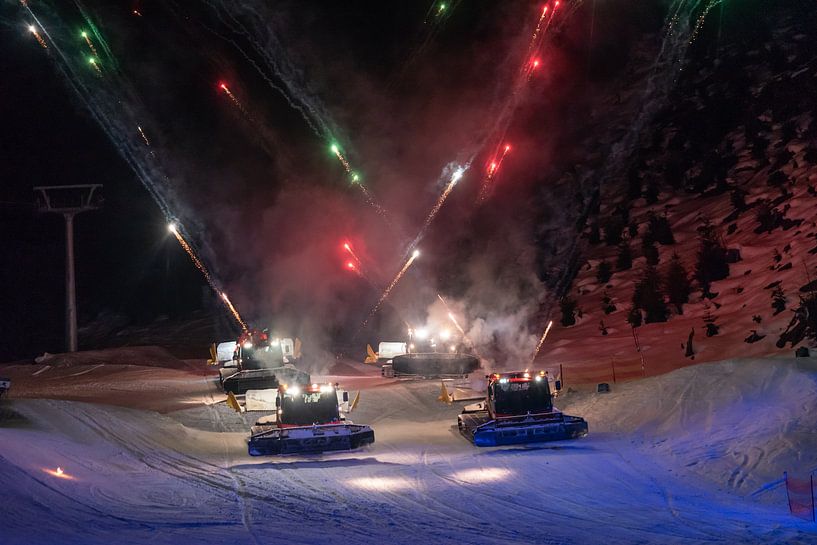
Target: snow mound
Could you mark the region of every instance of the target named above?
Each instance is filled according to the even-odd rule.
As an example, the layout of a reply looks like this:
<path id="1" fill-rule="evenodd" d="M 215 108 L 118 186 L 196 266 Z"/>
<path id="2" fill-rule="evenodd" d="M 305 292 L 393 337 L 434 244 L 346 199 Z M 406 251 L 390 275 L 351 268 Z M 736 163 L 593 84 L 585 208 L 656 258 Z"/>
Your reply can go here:
<path id="1" fill-rule="evenodd" d="M 52 354 L 46 353 L 42 356 L 35 358 L 35 363 L 58 367 L 68 367 L 86 365 L 114 364 L 119 365 L 133 365 L 181 369 L 187 366 L 185 362 L 177 358 L 165 349 L 157 346 L 137 346 L 133 347 L 127 347 L 59 354 Z"/>
<path id="2" fill-rule="evenodd" d="M 612 394 L 571 393 L 560 404 L 564 412 L 581 415 L 588 420 L 591 432 L 630 435 L 665 465 L 690 471 L 721 486 L 743 494 L 760 493 L 781 479 L 783 471 L 807 473 L 817 468 L 817 403 L 817 360 L 810 358 L 733 360 L 687 367 L 664 375 L 613 386 Z"/>

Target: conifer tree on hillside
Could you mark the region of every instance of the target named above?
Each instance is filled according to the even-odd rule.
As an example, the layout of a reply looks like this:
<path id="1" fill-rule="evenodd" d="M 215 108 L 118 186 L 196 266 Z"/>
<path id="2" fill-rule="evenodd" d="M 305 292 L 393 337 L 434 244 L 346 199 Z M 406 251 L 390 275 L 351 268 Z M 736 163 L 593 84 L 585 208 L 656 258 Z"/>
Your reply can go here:
<path id="1" fill-rule="evenodd" d="M 695 277 L 705 295 L 710 293 L 709 289 L 713 281 L 721 280 L 727 278 L 729 274 L 729 265 L 727 261 L 726 249 L 716 228 L 707 217 L 698 229 L 699 237 L 699 247 L 695 272 Z"/>
<path id="2" fill-rule="evenodd" d="M 560 300 L 561 321 L 561 325 L 565 327 L 575 325 L 576 321 L 576 312 L 577 302 L 568 295 Z"/>
<path id="3" fill-rule="evenodd" d="M 683 314 L 683 305 L 689 302 L 689 296 L 691 292 L 691 282 L 687 271 L 684 267 L 677 253 L 674 253 L 667 268 L 664 278 L 664 284 L 669 304 L 674 305 L 678 314 Z"/>
<path id="4" fill-rule="evenodd" d="M 668 218 L 664 215 L 658 215 L 651 212 L 648 218 L 648 226 L 647 231 L 651 239 L 662 245 L 670 245 L 675 243 L 675 241 Z"/>
<path id="5" fill-rule="evenodd" d="M 616 267 L 618 271 L 621 271 L 629 269 L 632 267 L 632 256 L 630 248 L 628 241 L 624 240 L 619 244 L 619 251 L 616 262 Z"/>
<path id="6" fill-rule="evenodd" d="M 612 266 L 608 261 L 604 260 L 599 263 L 597 273 L 597 279 L 600 284 L 606 284 L 610 279 L 612 275 Z"/>
<path id="7" fill-rule="evenodd" d="M 626 223 L 620 215 L 613 213 L 606 218 L 602 224 L 602 229 L 604 232 L 604 237 L 605 243 L 609 246 L 614 246 L 620 243 L 622 239 L 622 232 L 626 226 Z"/>
<path id="8" fill-rule="evenodd" d="M 635 287 L 633 295 L 633 307 L 643 310 L 645 314 L 644 319 L 645 323 L 666 322 L 668 317 L 669 311 L 665 301 L 665 296 L 662 287 L 662 281 L 657 269 L 651 265 L 647 265 Z"/>
<path id="9" fill-rule="evenodd" d="M 652 238 L 646 235 L 642 238 L 642 251 L 648 265 L 654 266 L 659 263 L 659 253 L 656 247 Z"/>

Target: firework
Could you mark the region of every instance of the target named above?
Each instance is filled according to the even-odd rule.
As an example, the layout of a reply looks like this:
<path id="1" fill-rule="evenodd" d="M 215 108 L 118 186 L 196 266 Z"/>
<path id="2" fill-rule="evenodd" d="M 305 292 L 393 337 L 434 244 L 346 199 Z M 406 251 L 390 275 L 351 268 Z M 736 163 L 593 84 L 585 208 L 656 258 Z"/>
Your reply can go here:
<path id="1" fill-rule="evenodd" d="M 544 332 L 539 341 L 533 354 L 531 361 L 533 362 L 536 358 L 550 330 L 553 324 L 553 320 L 550 320 L 547 325 Z"/>
<path id="2" fill-rule="evenodd" d="M 224 82 L 220 82 L 218 86 L 225 94 L 231 101 L 238 110 L 244 115 L 249 118 L 250 117 L 241 102 L 237 98 L 231 91 L 228 86 Z"/>
<path id="3" fill-rule="evenodd" d="M 95 57 L 99 57 L 98 53 L 90 39 L 86 31 L 82 31 L 80 36 L 84 39 L 92 53 Z"/>
<path id="4" fill-rule="evenodd" d="M 356 183 L 359 183 L 359 175 L 353 172 L 351 165 L 341 152 L 337 144 L 332 144 L 330 150 L 335 154 L 338 159 L 342 164 L 345 170 L 349 175 L 351 180 Z"/>
<path id="5" fill-rule="evenodd" d="M 500 168 L 506 156 L 512 148 L 507 144 L 502 147 L 502 151 L 498 158 L 496 153 L 488 165 L 486 171 L 486 175 L 483 181 L 478 199 L 479 203 L 485 201 L 490 195 L 492 186 L 492 182 Z"/>
<path id="6" fill-rule="evenodd" d="M 343 245 L 344 250 L 348 252 L 354 261 L 354 265 L 355 263 L 359 269 L 362 265 L 362 262 L 353 250 L 351 246 L 347 241 Z"/>
<path id="7" fill-rule="evenodd" d="M 33 35 L 41 47 L 48 50 L 48 47 L 44 39 L 43 39 L 36 26 L 32 24 L 28 28 L 29 32 Z M 25 6 L 27 4 L 22 4 Z"/>
<path id="8" fill-rule="evenodd" d="M 410 258 L 406 262 L 385 290 L 378 301 L 362 324 L 361 328 L 365 327 L 370 319 L 374 316 L 394 288 L 399 282 L 411 265 L 419 256 L 419 251 L 415 249 L 412 253 Z"/>
<path id="9" fill-rule="evenodd" d="M 423 225 L 422 231 L 427 229 L 433 221 L 453 189 L 462 177 L 465 171 L 465 168 L 459 167 L 453 173 L 449 182 L 433 207 L 429 213 Z"/>
<path id="10" fill-rule="evenodd" d="M 722 0 L 709 0 L 703 11 L 697 20 L 691 35 L 688 43 L 691 45 L 695 40 L 699 34 L 707 16 L 711 10 L 711 9 L 720 4 Z"/>
<path id="11" fill-rule="evenodd" d="M 221 291 L 220 295 L 225 304 L 235 319 L 240 325 L 244 331 L 248 331 L 248 327 L 240 315 L 237 310 L 228 297 L 226 293 L 222 292 Z"/>
<path id="12" fill-rule="evenodd" d="M 90 57 L 88 60 L 90 66 L 92 66 L 95 70 L 100 77 L 102 74 L 101 67 L 100 69 L 99 63 L 95 57 Z"/>
<path id="13" fill-rule="evenodd" d="M 140 134 L 143 140 L 145 141 L 146 145 L 150 146 L 150 142 L 147 137 L 141 126 L 137 126 L 138 131 Z"/>

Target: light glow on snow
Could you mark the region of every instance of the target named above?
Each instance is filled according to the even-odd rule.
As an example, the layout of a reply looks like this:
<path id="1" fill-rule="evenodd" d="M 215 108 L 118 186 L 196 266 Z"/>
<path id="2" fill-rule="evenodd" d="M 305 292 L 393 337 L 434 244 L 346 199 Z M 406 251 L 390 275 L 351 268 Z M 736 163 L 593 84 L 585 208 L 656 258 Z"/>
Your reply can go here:
<path id="1" fill-rule="evenodd" d="M 510 469 L 494 467 L 492 468 L 477 468 L 459 471 L 451 476 L 456 480 L 476 484 L 486 482 L 492 482 L 508 479 L 513 473 Z"/>
<path id="2" fill-rule="evenodd" d="M 74 480 L 75 478 L 64 471 L 61 467 L 57 467 L 56 469 L 44 468 L 43 467 L 43 471 L 52 476 L 55 477 L 67 480 Z"/>
<path id="3" fill-rule="evenodd" d="M 374 491 L 394 491 L 412 488 L 413 484 L 410 480 L 400 477 L 362 477 L 347 481 L 348 484 L 356 488 Z"/>

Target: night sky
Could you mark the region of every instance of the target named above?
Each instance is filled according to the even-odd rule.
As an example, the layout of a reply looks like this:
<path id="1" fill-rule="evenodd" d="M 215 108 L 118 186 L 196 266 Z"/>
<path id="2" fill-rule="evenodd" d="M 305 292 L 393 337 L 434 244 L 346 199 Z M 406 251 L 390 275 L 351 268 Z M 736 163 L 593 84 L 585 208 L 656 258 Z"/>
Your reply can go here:
<path id="1" fill-rule="evenodd" d="M 76 220 L 79 325 L 117 315 L 126 324 L 147 324 L 161 316 L 182 319 L 198 311 L 228 316 L 216 297 L 166 228 L 168 219 L 123 156 L 123 148 L 138 150 L 137 164 L 151 163 L 148 178 L 158 185 L 189 240 L 248 321 L 307 337 L 327 347 L 348 342 L 381 293 L 345 269 L 344 240 L 353 243 L 374 283 L 382 289 L 401 266 L 406 249 L 454 168 L 472 158 L 472 165 L 419 245 L 423 255 L 361 338 L 375 342 L 380 332 L 402 330 L 404 320 L 423 320 L 438 291 L 459 301 L 484 293 L 483 305 L 492 305 L 494 288 L 513 293 L 509 304 L 542 289 L 534 264 L 538 202 L 550 199 L 548 186 L 578 161 L 576 143 L 590 132 L 588 110 L 611 93 L 606 87 L 616 81 L 635 47 L 656 43 L 665 8 L 662 2 L 584 2 L 550 30 L 537 53 L 546 69 L 529 77 L 523 95 L 501 135 L 491 127 L 509 96 L 542 4 L 531 2 L 453 2 L 446 16 L 437 21 L 430 2 L 248 2 L 241 21 L 264 21 L 266 34 L 237 32 L 221 2 L 29 2 L 66 58 L 41 48 L 27 29 L 32 17 L 15 1 L 1 4 L 3 54 L 0 58 L 0 236 L 4 265 L 0 271 L 0 360 L 28 357 L 63 347 L 64 230 L 62 218 L 34 213 L 32 185 L 104 183 L 105 206 Z M 87 64 L 88 48 L 78 33 L 87 28 L 80 7 L 97 26 L 119 66 L 115 71 L 103 52 L 101 78 Z M 488 205 L 474 204 L 486 167 L 499 141 L 513 144 Z M 368 189 L 389 214 L 385 220 L 351 183 L 329 147 L 337 141 Z M 106 134 L 90 111 L 101 104 L 96 116 L 129 115 L 113 122 L 128 130 Z M 93 95 L 90 108 L 75 91 L 77 80 Z M 145 129 L 152 146 L 143 149 L 133 120 Z M 243 112 L 218 88 L 228 83 Z M 318 118 L 332 134 L 310 129 Z M 501 269 L 511 263 L 516 272 L 505 279 Z M 64 65 L 72 66 L 74 76 L 66 79 Z M 308 111 L 309 123 L 291 103 Z"/>

